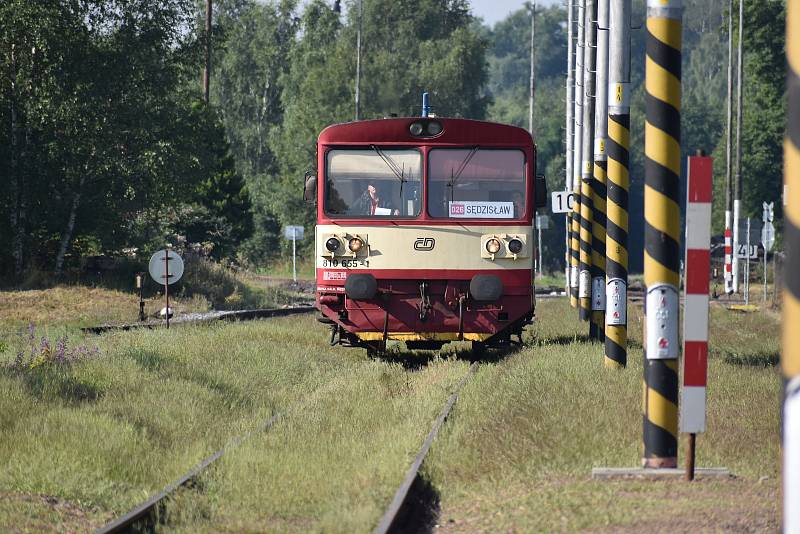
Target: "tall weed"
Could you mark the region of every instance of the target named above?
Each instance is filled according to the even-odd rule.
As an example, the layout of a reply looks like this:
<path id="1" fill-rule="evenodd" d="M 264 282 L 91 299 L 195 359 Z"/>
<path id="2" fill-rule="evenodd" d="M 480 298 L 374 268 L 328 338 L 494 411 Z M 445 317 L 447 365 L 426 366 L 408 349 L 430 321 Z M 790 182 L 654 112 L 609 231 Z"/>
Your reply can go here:
<path id="1" fill-rule="evenodd" d="M 52 340 L 45 335 L 37 337 L 35 325 L 31 323 L 27 328 L 18 332 L 17 336 L 20 341 L 20 346 L 11 367 L 18 370 L 29 370 L 49 366 L 65 366 L 83 360 L 99 357 L 99 349 L 96 345 L 91 348 L 84 344 L 70 348 L 68 344 L 68 337 L 63 335 Z"/>

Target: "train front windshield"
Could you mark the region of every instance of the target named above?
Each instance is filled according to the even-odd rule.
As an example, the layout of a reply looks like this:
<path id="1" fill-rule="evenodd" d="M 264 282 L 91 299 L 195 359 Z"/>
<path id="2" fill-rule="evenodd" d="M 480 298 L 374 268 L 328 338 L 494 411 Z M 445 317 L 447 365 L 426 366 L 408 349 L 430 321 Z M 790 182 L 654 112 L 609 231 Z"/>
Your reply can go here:
<path id="1" fill-rule="evenodd" d="M 327 153 L 327 170 L 325 200 L 325 212 L 331 216 L 359 217 L 368 216 L 403 218 L 419 216 L 421 203 L 422 152 L 416 149 L 381 149 L 376 147 L 371 149 L 334 149 Z"/>
<path id="2" fill-rule="evenodd" d="M 491 149 L 456 149 L 442 148 L 430 150 L 428 158 L 429 169 L 428 174 L 428 210 L 431 216 L 442 218 L 480 218 L 515 219 L 523 217 L 525 213 L 525 154 L 519 150 Z"/>
<path id="3" fill-rule="evenodd" d="M 454 219 L 520 219 L 526 215 L 526 177 L 524 152 L 517 149 L 486 149 L 474 148 L 432 148 L 428 153 L 427 211 L 430 217 Z M 365 149 L 331 149 L 326 153 L 325 214 L 334 217 L 353 217 L 416 218 L 420 216 L 422 203 L 423 152 L 418 149 L 384 149 L 373 147 Z"/>

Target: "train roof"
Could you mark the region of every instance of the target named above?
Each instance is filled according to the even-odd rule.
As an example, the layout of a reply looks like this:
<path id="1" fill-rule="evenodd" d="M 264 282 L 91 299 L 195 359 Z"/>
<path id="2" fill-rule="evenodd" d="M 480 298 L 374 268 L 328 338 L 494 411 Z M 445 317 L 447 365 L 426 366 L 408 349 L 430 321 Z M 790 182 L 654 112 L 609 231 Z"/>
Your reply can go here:
<path id="1" fill-rule="evenodd" d="M 319 144 L 407 143 L 414 144 L 499 145 L 531 145 L 532 138 L 528 131 L 522 128 L 510 125 L 469 119 L 435 117 L 408 117 L 390 118 L 349 122 L 328 126 L 319 134 Z M 414 137 L 409 132 L 409 128 L 412 123 L 420 120 L 434 120 L 440 122 L 443 127 L 442 133 L 435 137 Z"/>

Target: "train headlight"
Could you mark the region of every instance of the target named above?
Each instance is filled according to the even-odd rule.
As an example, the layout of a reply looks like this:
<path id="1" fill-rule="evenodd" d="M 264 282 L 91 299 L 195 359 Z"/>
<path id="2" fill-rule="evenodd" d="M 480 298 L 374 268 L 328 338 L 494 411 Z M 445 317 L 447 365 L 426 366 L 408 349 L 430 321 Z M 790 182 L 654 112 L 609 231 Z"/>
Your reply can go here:
<path id="1" fill-rule="evenodd" d="M 348 248 L 354 253 L 356 253 L 360 251 L 363 246 L 363 242 L 360 238 L 356 237 L 349 239 Z"/>
<path id="2" fill-rule="evenodd" d="M 410 125 L 409 130 L 412 136 L 420 136 L 423 132 L 423 128 L 424 130 L 423 124 L 419 122 L 415 122 Z"/>
<path id="3" fill-rule="evenodd" d="M 335 238 L 336 237 L 332 237 L 328 239 L 327 239 L 325 243 L 325 245 L 326 249 L 330 252 L 334 252 L 339 249 L 341 243 L 340 243 L 339 239 Z"/>
<path id="4" fill-rule="evenodd" d="M 523 246 L 522 241 L 516 238 L 514 238 L 509 241 L 508 246 L 509 251 L 514 254 L 518 254 L 522 250 Z"/>
<path id="5" fill-rule="evenodd" d="M 498 253 L 501 247 L 501 244 L 499 240 L 495 238 L 490 238 L 492 239 L 487 240 L 485 245 L 486 249 L 490 254 L 494 254 Z"/>
<path id="6" fill-rule="evenodd" d="M 428 123 L 426 130 L 428 135 L 432 136 L 436 136 L 442 132 L 443 128 L 441 122 L 433 121 Z"/>

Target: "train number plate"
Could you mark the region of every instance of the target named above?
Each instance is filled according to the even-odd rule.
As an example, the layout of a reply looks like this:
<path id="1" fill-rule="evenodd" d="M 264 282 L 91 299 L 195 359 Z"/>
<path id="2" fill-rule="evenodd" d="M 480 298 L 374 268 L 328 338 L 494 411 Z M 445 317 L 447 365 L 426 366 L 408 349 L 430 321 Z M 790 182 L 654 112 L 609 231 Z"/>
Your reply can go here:
<path id="1" fill-rule="evenodd" d="M 337 281 L 346 280 L 347 276 L 347 271 L 325 271 L 323 275 L 323 280 L 328 281 Z"/>
<path id="2" fill-rule="evenodd" d="M 350 258 L 336 259 L 322 258 L 322 268 L 346 268 L 344 269 L 363 267 L 369 267 L 369 260 L 365 259 L 352 259 Z"/>

